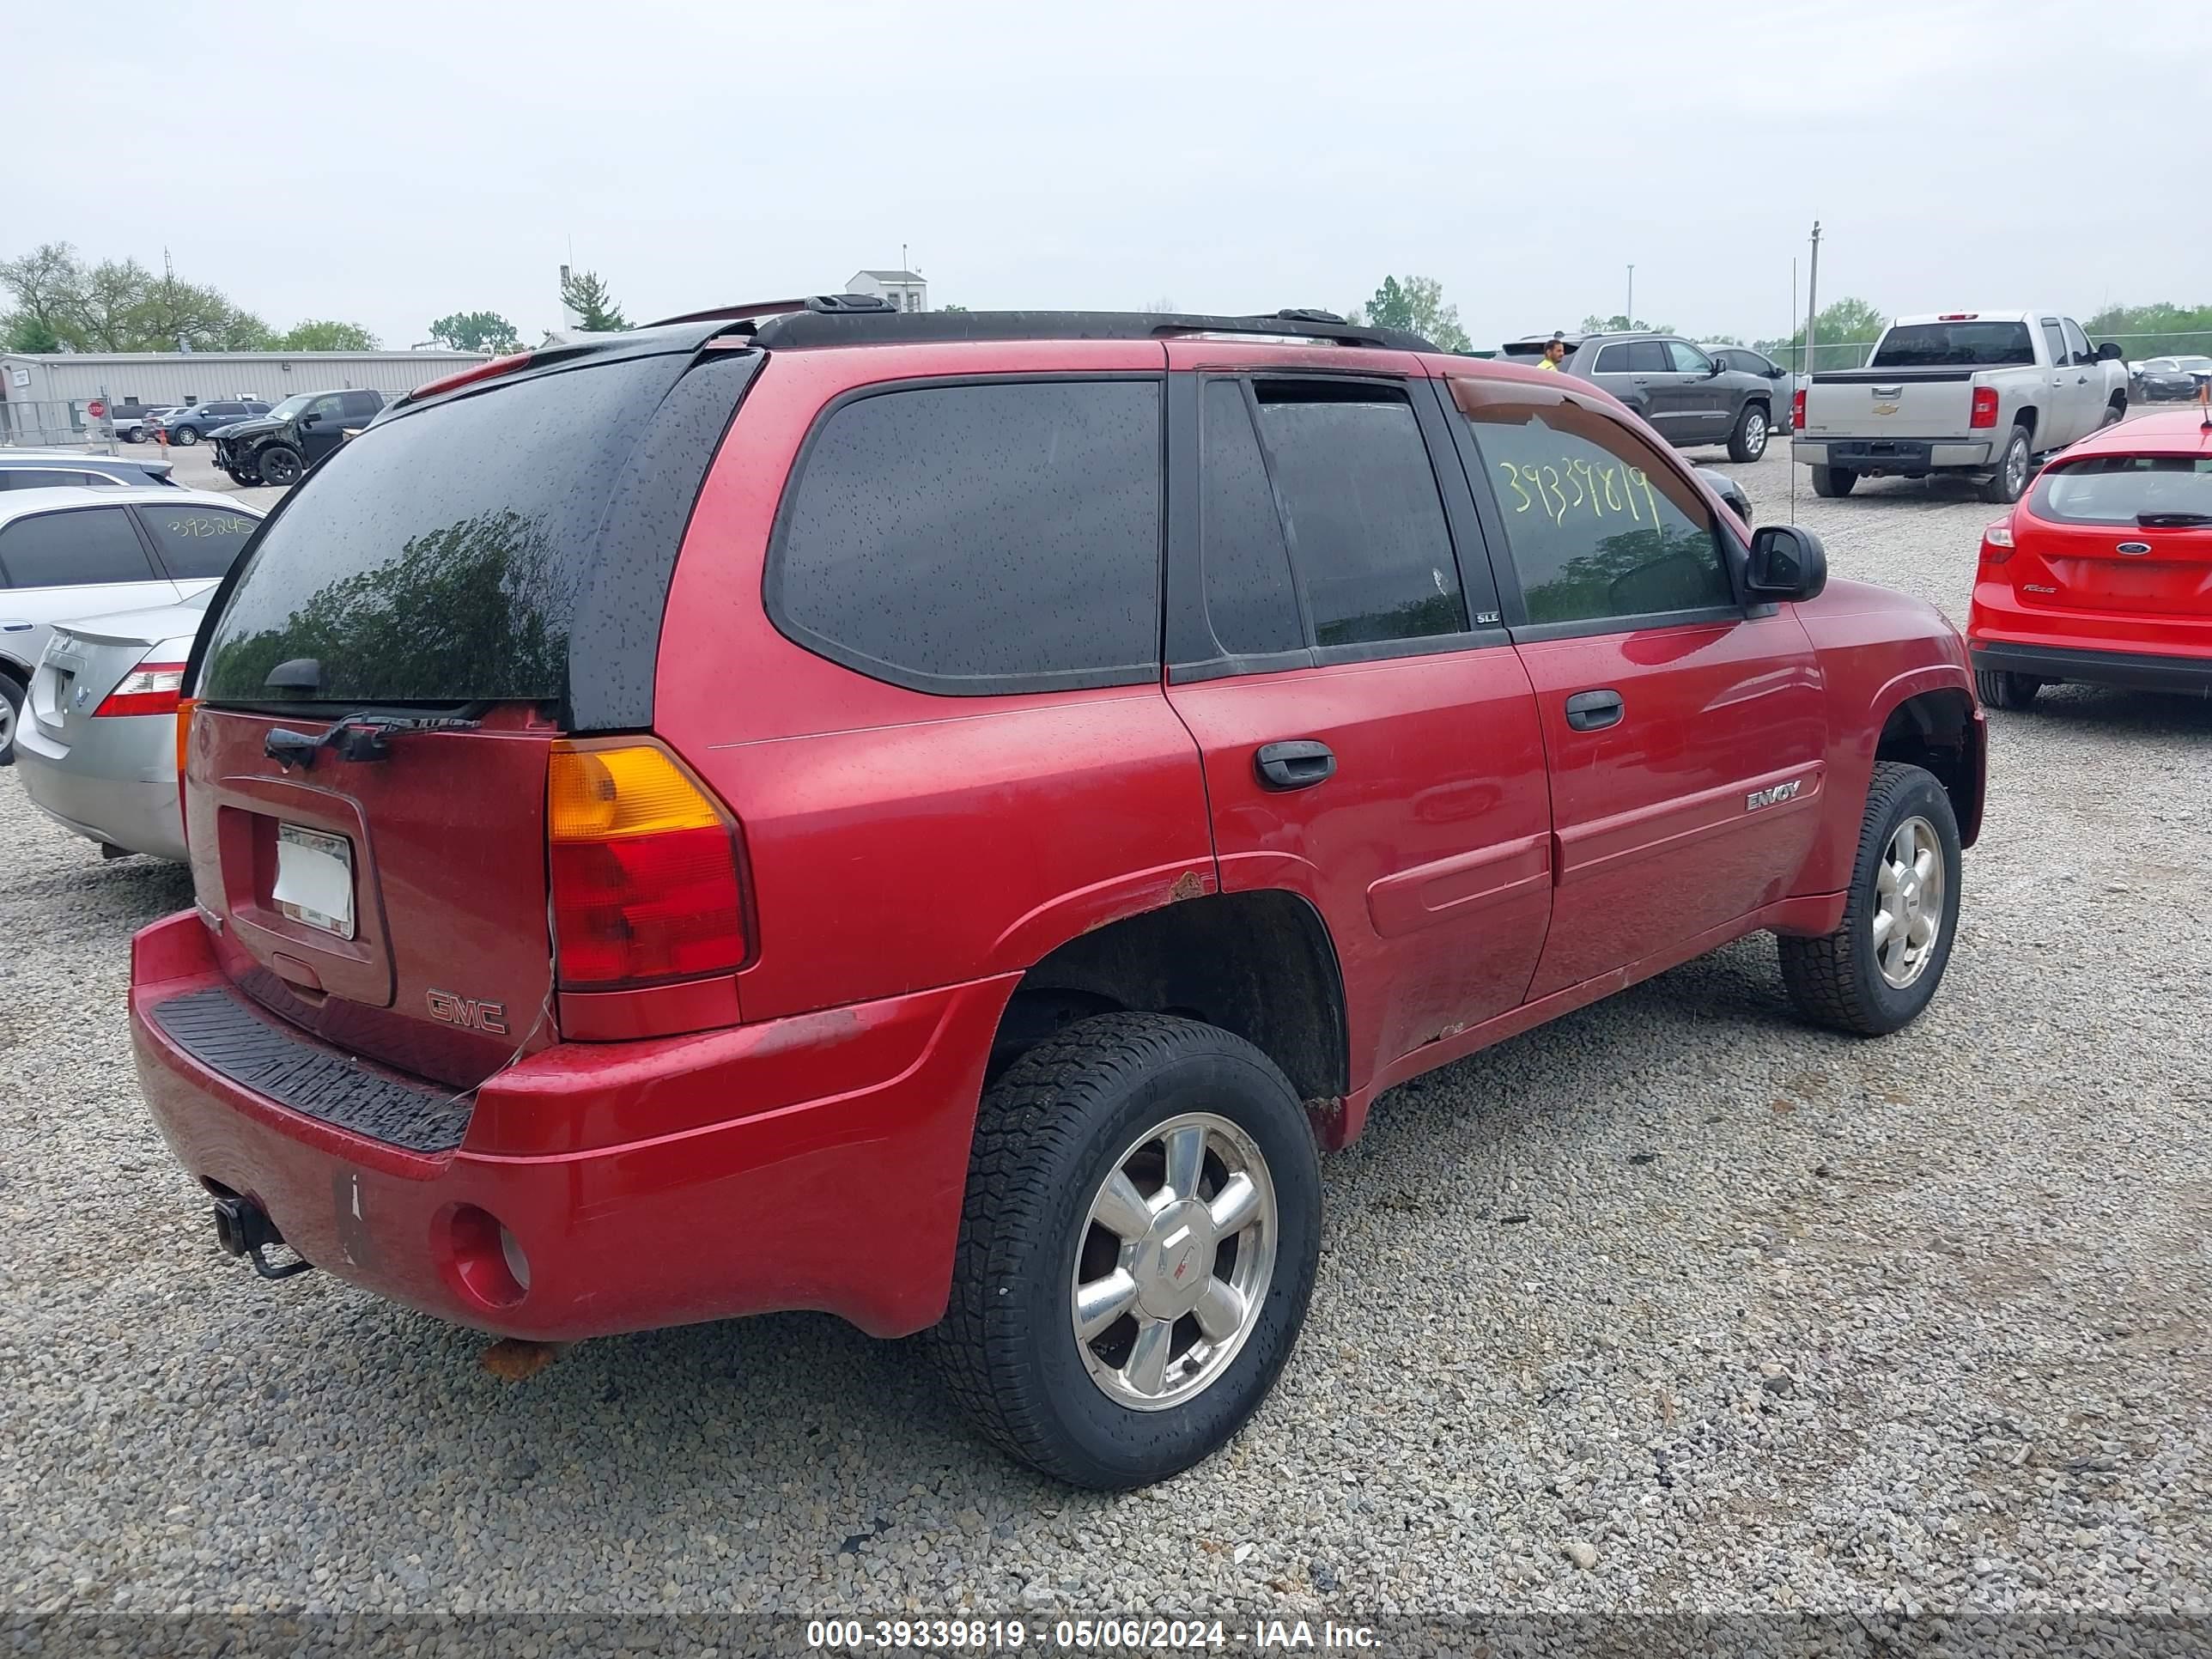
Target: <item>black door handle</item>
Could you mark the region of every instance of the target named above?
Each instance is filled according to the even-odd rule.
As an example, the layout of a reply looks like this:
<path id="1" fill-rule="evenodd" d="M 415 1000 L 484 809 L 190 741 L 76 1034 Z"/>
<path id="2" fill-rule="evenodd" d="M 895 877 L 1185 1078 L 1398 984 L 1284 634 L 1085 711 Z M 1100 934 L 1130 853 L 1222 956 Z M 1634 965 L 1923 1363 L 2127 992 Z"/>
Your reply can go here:
<path id="1" fill-rule="evenodd" d="M 1262 787 L 1273 791 L 1288 791 L 1306 787 L 1327 781 L 1334 773 L 1337 763 L 1332 750 L 1322 742 L 1303 739 L 1273 742 L 1258 748 L 1254 757 L 1255 772 Z"/>
<path id="2" fill-rule="evenodd" d="M 1586 691 L 1570 696 L 1565 702 L 1566 720 L 1571 728 L 1578 731 L 1591 731 L 1612 726 L 1621 720 L 1625 713 L 1624 699 L 1616 690 L 1607 689 Z"/>

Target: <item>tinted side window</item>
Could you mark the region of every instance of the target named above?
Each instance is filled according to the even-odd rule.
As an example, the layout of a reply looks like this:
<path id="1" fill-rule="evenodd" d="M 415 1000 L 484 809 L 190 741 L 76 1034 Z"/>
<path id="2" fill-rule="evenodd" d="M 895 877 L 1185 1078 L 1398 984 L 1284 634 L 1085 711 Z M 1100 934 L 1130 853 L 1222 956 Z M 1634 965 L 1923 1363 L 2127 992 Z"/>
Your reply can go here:
<path id="1" fill-rule="evenodd" d="M 1627 373 L 1630 369 L 1630 347 L 1624 343 L 1617 343 L 1602 347 L 1598 354 L 1593 373 Z"/>
<path id="2" fill-rule="evenodd" d="M 1143 682 L 1158 673 L 1161 497 L 1160 386 L 1152 381 L 975 383 L 910 389 L 860 398 L 834 410 L 810 441 L 788 496 L 769 580 L 771 615 L 795 641 L 866 674 L 925 690 L 968 694 Z"/>
<path id="3" fill-rule="evenodd" d="M 148 581 L 157 579 L 125 510 L 119 507 L 103 507 L 49 514 L 16 520 L 0 532 L 0 562 L 14 587 L 57 586 Z"/>
<path id="4" fill-rule="evenodd" d="M 345 392 L 343 398 L 344 416 L 349 420 L 372 416 L 380 410 L 383 400 L 380 394 L 373 392 Z"/>
<path id="5" fill-rule="evenodd" d="M 152 534 L 162 564 L 171 577 L 182 580 L 222 578 L 227 572 L 258 522 L 245 515 L 188 501 L 175 507 L 142 506 L 136 509 L 141 524 Z"/>
<path id="6" fill-rule="evenodd" d="M 1316 645 L 1325 647 L 1454 635 L 1466 631 L 1468 623 L 1443 506 L 1415 415 L 1402 395 L 1382 387 L 1343 383 L 1262 382 L 1256 388 L 1274 483 L 1287 517 L 1293 558 L 1306 598 Z"/>
<path id="7" fill-rule="evenodd" d="M 1710 609 L 1735 603 L 1708 510 L 1695 489 L 1632 432 L 1601 414 L 1571 403 L 1513 404 L 1461 399 L 1498 507 L 1531 624 L 1561 623 Z"/>
<path id="8" fill-rule="evenodd" d="M 1229 654 L 1260 654 L 1301 649 L 1308 643 L 1298 612 L 1282 527 L 1240 382 L 1217 380 L 1206 386 L 1201 427 L 1200 556 L 1207 615 L 1216 640 Z"/>
<path id="9" fill-rule="evenodd" d="M 1638 374 L 1673 372 L 1665 345 L 1659 341 L 1640 341 L 1630 343 L 1628 349 L 1630 372 Z"/>
<path id="10" fill-rule="evenodd" d="M 335 419 L 340 415 L 343 401 L 339 394 L 331 393 L 313 399 L 305 413 Z"/>

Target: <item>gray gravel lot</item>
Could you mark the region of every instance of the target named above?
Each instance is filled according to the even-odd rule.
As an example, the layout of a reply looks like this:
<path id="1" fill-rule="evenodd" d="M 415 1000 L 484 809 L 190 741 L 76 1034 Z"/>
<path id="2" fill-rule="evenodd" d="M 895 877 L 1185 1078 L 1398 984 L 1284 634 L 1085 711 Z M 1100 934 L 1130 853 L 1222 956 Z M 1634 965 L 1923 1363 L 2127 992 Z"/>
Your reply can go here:
<path id="1" fill-rule="evenodd" d="M 908 1345 L 875 1345 L 826 1317 L 787 1316 L 586 1344 L 526 1384 L 501 1384 L 477 1367 L 483 1339 L 379 1303 L 320 1274 L 270 1286 L 215 1251 L 199 1192 L 173 1164 L 137 1100 L 123 1017 L 130 930 L 190 901 L 182 873 L 140 859 L 113 863 L 45 823 L 0 774 L 0 1585 L 11 1608 L 862 1611 L 1334 1613 L 1526 1607 L 2212 1611 L 2212 704 L 2060 690 L 2022 715 L 1993 715 L 1992 800 L 1948 982 L 1927 1018 L 1892 1040 L 1853 1042 L 1794 1022 L 1766 939 L 1748 940 L 1390 1095 L 1359 1146 L 1327 1165 L 1329 1231 L 1311 1323 L 1279 1391 L 1231 1450 L 1160 1490 L 1119 1498 L 1066 1492 L 999 1460 L 951 1420 Z M 1887 483 L 1838 502 L 1798 497 L 1838 574 L 1894 584 L 1964 616 L 1983 507 L 1964 490 Z M 1787 511 L 1781 444 L 1741 476 L 1765 519 Z"/>

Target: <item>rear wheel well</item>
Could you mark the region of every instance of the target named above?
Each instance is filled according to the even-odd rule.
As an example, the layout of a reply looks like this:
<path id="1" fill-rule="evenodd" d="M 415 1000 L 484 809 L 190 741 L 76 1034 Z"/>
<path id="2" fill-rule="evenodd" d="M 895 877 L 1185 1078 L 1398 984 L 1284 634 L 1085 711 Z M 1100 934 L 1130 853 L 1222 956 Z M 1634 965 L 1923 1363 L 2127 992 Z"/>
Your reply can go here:
<path id="1" fill-rule="evenodd" d="M 1293 894 L 1272 890 L 1210 896 L 1165 906 L 1091 930 L 1060 945 L 1029 970 L 1009 1001 L 994 1040 L 988 1074 L 994 1079 L 1024 1052 L 1076 1020 L 1116 1011 L 1171 1013 L 1218 1026 L 1251 1042 L 1281 1069 L 1304 1100 L 1334 1101 L 1348 1091 L 1348 1055 L 1340 972 L 1324 923 L 1309 902 Z"/>
<path id="2" fill-rule="evenodd" d="M 2025 429 L 2028 434 L 2032 442 L 2038 422 L 2038 411 L 2033 406 L 2021 408 L 2016 414 L 2014 424 Z"/>
<path id="3" fill-rule="evenodd" d="M 1877 744 L 1875 762 L 1891 761 L 1918 766 L 1934 775 L 1945 788 L 1960 828 L 1961 846 L 1972 845 L 1981 821 L 1983 769 L 1975 746 L 1982 740 L 1966 691 L 1942 689 L 1905 699 L 1887 717 Z"/>

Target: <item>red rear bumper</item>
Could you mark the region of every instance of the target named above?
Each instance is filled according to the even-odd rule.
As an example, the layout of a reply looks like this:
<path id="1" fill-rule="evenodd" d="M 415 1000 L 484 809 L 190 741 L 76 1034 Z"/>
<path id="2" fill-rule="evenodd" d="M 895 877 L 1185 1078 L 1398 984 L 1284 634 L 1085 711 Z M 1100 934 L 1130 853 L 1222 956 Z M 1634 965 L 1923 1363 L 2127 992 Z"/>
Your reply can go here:
<path id="1" fill-rule="evenodd" d="M 485 1083 L 459 1147 L 426 1156 L 333 1127 L 236 1084 L 185 1051 L 149 1014 L 171 998 L 222 985 L 203 923 L 190 912 L 148 927 L 134 940 L 131 1022 L 142 1090 L 171 1148 L 193 1175 L 258 1202 L 298 1253 L 337 1276 L 426 1312 L 503 1334 L 559 1340 L 789 1309 L 829 1310 L 876 1336 L 898 1335 L 933 1324 L 945 1307 L 982 1070 L 1011 976 L 681 1039 L 554 1045 Z M 502 1227 L 526 1264 L 526 1287 L 501 1248 Z"/>

